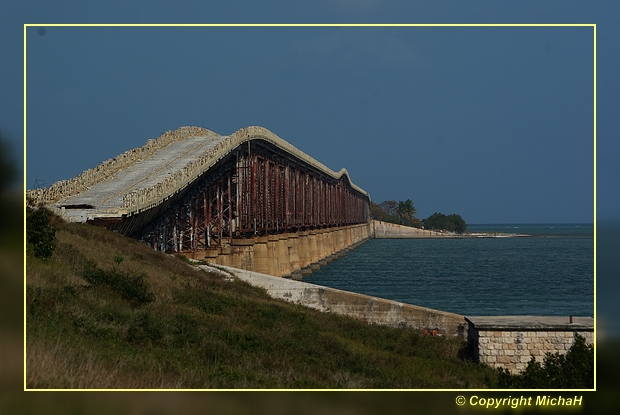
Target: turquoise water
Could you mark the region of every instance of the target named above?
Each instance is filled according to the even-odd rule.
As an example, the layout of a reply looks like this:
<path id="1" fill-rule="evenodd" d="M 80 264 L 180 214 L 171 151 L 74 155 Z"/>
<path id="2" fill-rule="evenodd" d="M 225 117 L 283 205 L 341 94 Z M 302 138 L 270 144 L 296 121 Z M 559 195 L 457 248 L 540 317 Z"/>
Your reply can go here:
<path id="1" fill-rule="evenodd" d="M 466 315 L 561 315 L 594 316 L 594 248 L 593 225 L 543 225 L 503 224 L 499 225 L 468 225 L 470 232 L 493 232 L 527 234 L 533 236 L 525 237 L 445 239 L 373 239 L 304 279 L 307 282 Z"/>

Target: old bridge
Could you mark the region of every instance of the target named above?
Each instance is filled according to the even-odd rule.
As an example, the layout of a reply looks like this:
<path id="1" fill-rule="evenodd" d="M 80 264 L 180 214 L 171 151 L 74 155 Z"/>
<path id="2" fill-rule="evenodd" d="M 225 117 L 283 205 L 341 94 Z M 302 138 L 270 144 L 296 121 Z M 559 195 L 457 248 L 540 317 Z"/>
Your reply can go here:
<path id="1" fill-rule="evenodd" d="M 183 127 L 175 131 L 169 131 L 139 148 L 130 150 L 74 178 L 56 183 L 48 188 L 29 191 L 29 195 L 35 203 L 43 203 L 69 221 L 86 222 L 107 227 L 140 240 L 158 250 L 169 252 L 179 252 L 198 259 L 207 258 L 212 262 L 283 276 L 296 276 L 369 237 L 368 218 L 370 198 L 367 192 L 353 184 L 346 170 L 335 172 L 291 145 L 268 130 L 260 127 L 246 127 L 229 136 L 222 136 L 204 128 Z"/>

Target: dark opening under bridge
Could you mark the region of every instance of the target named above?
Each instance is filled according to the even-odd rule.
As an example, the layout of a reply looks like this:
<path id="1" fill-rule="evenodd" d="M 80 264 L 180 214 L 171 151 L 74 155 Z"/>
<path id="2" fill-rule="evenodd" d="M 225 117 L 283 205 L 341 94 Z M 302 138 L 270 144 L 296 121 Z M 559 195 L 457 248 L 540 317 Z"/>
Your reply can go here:
<path id="1" fill-rule="evenodd" d="M 48 188 L 29 191 L 28 195 L 36 203 L 45 204 L 70 222 L 86 222 L 103 226 L 143 241 L 155 249 L 168 252 L 181 252 L 195 258 L 208 258 L 213 262 L 284 276 L 297 276 L 301 271 L 369 237 L 368 219 L 370 196 L 353 183 L 345 169 L 335 172 L 262 127 L 246 127 L 229 136 L 221 136 L 207 129 L 195 127 L 183 127 L 175 131 L 169 131 L 139 148 L 130 150 L 74 178 L 56 183 Z M 266 244 L 267 253 L 260 247 L 254 248 L 255 244 Z"/>

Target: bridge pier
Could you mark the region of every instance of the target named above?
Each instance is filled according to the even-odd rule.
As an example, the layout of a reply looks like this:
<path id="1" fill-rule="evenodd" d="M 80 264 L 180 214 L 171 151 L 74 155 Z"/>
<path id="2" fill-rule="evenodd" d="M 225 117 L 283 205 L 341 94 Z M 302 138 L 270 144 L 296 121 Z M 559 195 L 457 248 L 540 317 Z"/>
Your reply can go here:
<path id="1" fill-rule="evenodd" d="M 363 224 L 306 231 L 285 233 L 273 235 L 259 236 L 252 238 L 234 238 L 228 243 L 216 248 L 200 251 L 189 252 L 186 254 L 194 259 L 204 260 L 212 264 L 228 266 L 280 277 L 299 279 L 310 274 L 356 246 L 371 238 L 370 224 Z"/>

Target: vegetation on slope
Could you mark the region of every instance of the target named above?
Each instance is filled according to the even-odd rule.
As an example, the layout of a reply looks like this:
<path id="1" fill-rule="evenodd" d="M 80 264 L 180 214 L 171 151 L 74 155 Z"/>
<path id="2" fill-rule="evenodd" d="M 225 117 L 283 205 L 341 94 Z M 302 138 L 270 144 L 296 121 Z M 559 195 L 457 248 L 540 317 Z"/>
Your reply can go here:
<path id="1" fill-rule="evenodd" d="M 67 224 L 55 219 L 55 248 L 50 258 L 38 258 L 30 254 L 27 259 L 27 388 L 463 388 L 492 386 L 497 376 L 496 371 L 460 358 L 466 345 L 462 340 L 423 336 L 420 332 L 369 325 L 353 319 L 319 312 L 270 298 L 264 291 L 242 282 L 199 271 L 178 258 L 154 251 L 137 242 L 106 230 L 82 224 Z"/>

